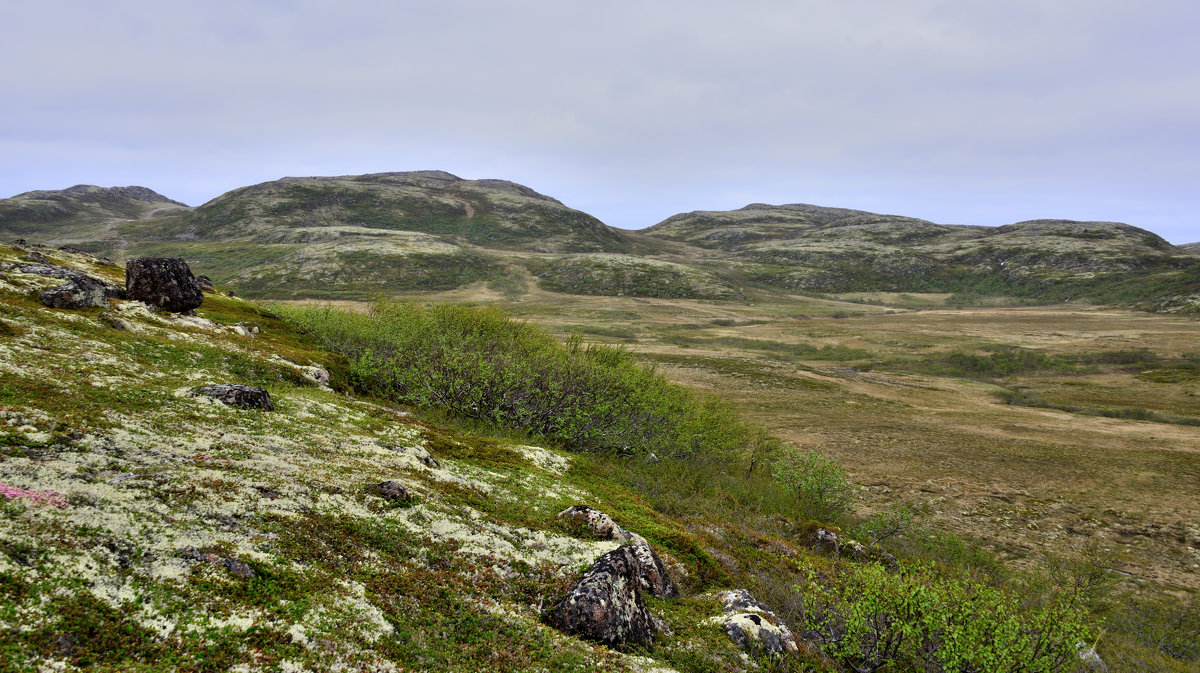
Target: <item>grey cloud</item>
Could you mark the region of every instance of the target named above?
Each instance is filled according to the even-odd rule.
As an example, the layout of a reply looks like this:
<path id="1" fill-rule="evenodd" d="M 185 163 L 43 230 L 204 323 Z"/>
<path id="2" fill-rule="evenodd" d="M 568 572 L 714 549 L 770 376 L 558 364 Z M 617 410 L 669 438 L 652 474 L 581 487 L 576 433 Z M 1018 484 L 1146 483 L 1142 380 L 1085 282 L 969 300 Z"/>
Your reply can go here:
<path id="1" fill-rule="evenodd" d="M 1200 10 L 1185 2 L 915 0 L 911 1 L 583 2 L 450 0 L 437 3 L 212 2 L 203 4 L 134 2 L 23 4 L 0 29 L 0 59 L 21 65 L 0 75 L 6 93 L 22 104 L 0 107 L 0 192 L 64 186 L 65 178 L 94 170 L 84 181 L 106 183 L 144 168 L 142 183 L 193 203 L 217 195 L 201 189 L 279 178 L 281 171 L 322 173 L 441 168 L 473 176 L 521 180 L 620 226 L 640 228 L 679 210 L 741 206 L 744 201 L 841 201 L 829 204 L 882 209 L 916 216 L 992 224 L 1037 216 L 1122 218 L 1180 241 L 1200 238 L 1193 185 L 1200 173 L 1196 119 L 1200 119 L 1200 47 L 1193 38 Z"/>

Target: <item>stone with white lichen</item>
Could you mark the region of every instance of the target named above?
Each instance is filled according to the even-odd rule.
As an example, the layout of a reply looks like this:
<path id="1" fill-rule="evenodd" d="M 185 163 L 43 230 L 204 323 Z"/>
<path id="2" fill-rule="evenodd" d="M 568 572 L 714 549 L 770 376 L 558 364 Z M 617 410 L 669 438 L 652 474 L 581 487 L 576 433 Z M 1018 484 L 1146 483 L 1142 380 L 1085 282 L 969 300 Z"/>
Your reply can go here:
<path id="1" fill-rule="evenodd" d="M 641 595 L 639 575 L 640 563 L 631 547 L 621 547 L 599 558 L 568 595 L 552 608 L 546 616 L 547 623 L 564 633 L 611 646 L 648 643 L 656 631 L 653 620 Z"/>
<path id="2" fill-rule="evenodd" d="M 723 604 L 724 614 L 713 619 L 713 623 L 721 625 L 733 641 L 743 648 L 749 650 L 760 648 L 774 654 L 794 654 L 800 651 L 794 636 L 788 627 L 772 612 L 756 600 L 745 590 L 722 591 L 717 597 Z"/>
<path id="3" fill-rule="evenodd" d="M 638 576 L 641 588 L 658 597 L 673 597 L 679 595 L 678 587 L 670 577 L 661 559 L 644 537 L 620 527 L 608 514 L 585 505 L 577 505 L 564 510 L 558 514 L 559 518 L 566 519 L 585 529 L 592 535 L 598 538 L 629 542 L 639 564 Z"/>

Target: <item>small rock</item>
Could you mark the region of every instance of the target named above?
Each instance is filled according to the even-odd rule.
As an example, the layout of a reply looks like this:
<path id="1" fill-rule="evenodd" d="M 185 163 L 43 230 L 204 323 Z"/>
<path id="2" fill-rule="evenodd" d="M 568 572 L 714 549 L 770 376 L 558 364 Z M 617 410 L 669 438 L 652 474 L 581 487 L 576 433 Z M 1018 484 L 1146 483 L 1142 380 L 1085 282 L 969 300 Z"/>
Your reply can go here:
<path id="1" fill-rule="evenodd" d="M 230 558 L 221 556 L 215 553 L 202 551 L 188 545 L 180 550 L 181 557 L 190 560 L 206 562 L 211 564 L 224 566 L 231 574 L 244 579 L 250 579 L 256 577 L 256 571 L 247 563 Z"/>
<path id="2" fill-rule="evenodd" d="M 267 410 L 273 410 L 273 405 L 268 392 L 264 388 L 235 384 L 216 384 L 205 386 L 195 389 L 194 394 L 204 395 L 222 402 L 228 405 L 244 408 L 257 408 Z"/>
<path id="3" fill-rule="evenodd" d="M 206 275 L 200 275 L 195 277 L 197 282 L 202 291 L 209 292 L 214 292 L 214 287 L 211 278 Z"/>
<path id="4" fill-rule="evenodd" d="M 717 597 L 723 604 L 724 614 L 713 619 L 714 623 L 720 624 L 735 643 L 747 650 L 762 648 L 774 654 L 796 654 L 800 650 L 791 631 L 776 615 L 756 600 L 745 590 L 722 591 Z"/>
<path id="5" fill-rule="evenodd" d="M 569 593 L 547 613 L 546 620 L 553 627 L 565 633 L 610 646 L 648 643 L 656 630 L 639 589 L 640 563 L 630 547 L 621 547 L 599 558 Z"/>
<path id="6" fill-rule="evenodd" d="M 381 495 L 387 500 L 395 502 L 410 502 L 412 498 L 406 487 L 399 483 L 394 481 L 385 481 L 380 483 L 377 487 Z"/>
<path id="7" fill-rule="evenodd" d="M 126 292 L 129 299 L 141 301 L 178 314 L 199 307 L 203 300 L 203 292 L 187 264 L 182 258 L 174 257 L 164 258 L 138 258 L 130 260 L 126 263 Z"/>
<path id="8" fill-rule="evenodd" d="M 839 552 L 840 548 L 839 540 L 836 533 L 827 529 L 818 528 L 813 536 L 813 546 L 816 551 L 831 553 L 835 554 Z"/>
<path id="9" fill-rule="evenodd" d="M 22 260 L 40 264 L 53 264 L 50 260 L 41 253 L 36 251 L 32 251 L 20 257 Z"/>
<path id="10" fill-rule="evenodd" d="M 98 321 L 102 324 L 117 330 L 128 330 L 128 325 L 113 313 L 109 311 L 104 311 L 99 314 Z"/>
<path id="11" fill-rule="evenodd" d="M 252 567 L 246 563 L 241 561 L 226 558 L 222 559 L 222 563 L 231 574 L 244 579 L 251 579 L 256 577 L 256 573 Z"/>
<path id="12" fill-rule="evenodd" d="M 1081 641 L 1076 644 L 1077 654 L 1080 660 L 1087 670 L 1101 673 L 1105 673 L 1109 670 L 1106 664 L 1094 648 Z"/>

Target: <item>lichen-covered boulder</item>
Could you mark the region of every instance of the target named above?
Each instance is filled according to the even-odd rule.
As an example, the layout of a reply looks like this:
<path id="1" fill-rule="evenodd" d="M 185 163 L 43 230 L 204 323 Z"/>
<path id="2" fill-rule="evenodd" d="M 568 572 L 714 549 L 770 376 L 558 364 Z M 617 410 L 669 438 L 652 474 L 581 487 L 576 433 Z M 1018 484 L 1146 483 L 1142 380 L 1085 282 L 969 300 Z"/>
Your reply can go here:
<path id="1" fill-rule="evenodd" d="M 260 387 L 235 384 L 212 384 L 195 389 L 194 393 L 212 398 L 231 406 L 235 406 L 243 408 L 257 408 L 270 411 L 274 408 L 268 391 Z"/>
<path id="2" fill-rule="evenodd" d="M 658 597 L 673 597 L 679 595 L 678 587 L 668 574 L 664 564 L 648 541 L 640 535 L 627 530 L 618 525 L 610 516 L 599 510 L 583 505 L 577 505 L 560 512 L 557 516 L 570 522 L 584 529 L 597 538 L 631 542 L 631 547 L 639 564 L 638 577 L 641 588 Z"/>
<path id="3" fill-rule="evenodd" d="M 199 307 L 203 300 L 203 291 L 184 259 L 176 257 L 163 258 L 138 258 L 130 260 L 126 263 L 126 293 L 128 299 L 141 301 L 171 312 L 182 313 Z"/>
<path id="4" fill-rule="evenodd" d="M 77 309 L 92 307 L 109 307 L 109 299 L 122 299 L 125 295 L 124 290 L 82 273 L 79 273 L 63 284 L 44 291 L 40 295 L 41 304 L 51 308 Z"/>
<path id="5" fill-rule="evenodd" d="M 74 309 L 93 307 L 108 307 L 109 299 L 122 299 L 126 296 L 123 289 L 73 268 L 50 263 L 42 257 L 47 263 L 21 264 L 5 265 L 5 269 L 25 274 L 62 279 L 64 283 L 54 288 L 43 291 L 40 295 L 41 302 L 47 307 Z"/>
<path id="6" fill-rule="evenodd" d="M 776 615 L 756 600 L 745 590 L 722 591 L 717 597 L 723 604 L 723 615 L 713 618 L 712 622 L 721 625 L 732 640 L 745 650 L 763 650 L 775 654 L 795 654 L 799 652 L 799 648 L 792 632 Z"/>
<path id="7" fill-rule="evenodd" d="M 610 646 L 647 643 L 653 638 L 655 626 L 640 592 L 640 563 L 631 547 L 618 548 L 599 558 L 565 598 L 553 607 L 546 615 L 547 623 L 565 633 Z"/>
<path id="8" fill-rule="evenodd" d="M 601 511 L 585 505 L 577 505 L 568 508 L 557 514 L 557 518 L 563 519 L 584 530 L 599 539 L 605 539 L 622 540 L 627 539 L 627 533 L 608 515 Z"/>

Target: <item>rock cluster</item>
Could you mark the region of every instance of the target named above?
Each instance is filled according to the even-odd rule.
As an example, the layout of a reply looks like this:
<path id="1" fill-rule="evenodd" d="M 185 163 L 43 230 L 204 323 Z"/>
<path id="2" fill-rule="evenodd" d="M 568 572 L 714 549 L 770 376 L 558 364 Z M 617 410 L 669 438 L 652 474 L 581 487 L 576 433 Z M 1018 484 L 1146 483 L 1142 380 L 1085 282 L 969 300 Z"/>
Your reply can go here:
<path id="1" fill-rule="evenodd" d="M 50 263 L 44 256 L 38 254 L 31 264 L 4 264 L 3 269 L 42 277 L 62 279 L 64 283 L 41 293 L 40 300 L 46 307 L 73 309 L 93 307 L 108 307 L 110 299 L 125 299 L 125 290 L 73 268 Z"/>
<path id="2" fill-rule="evenodd" d="M 621 528 L 608 514 L 587 506 L 573 506 L 559 513 L 559 517 L 572 523 L 594 537 L 631 543 L 610 552 L 599 558 L 569 593 L 546 614 L 547 622 L 563 632 L 612 646 L 647 643 L 657 632 L 667 632 L 667 626 L 650 614 L 642 597 L 642 590 L 660 597 L 677 597 L 679 590 L 646 538 Z"/>
<path id="3" fill-rule="evenodd" d="M 678 587 L 669 576 L 662 561 L 645 538 L 621 527 L 608 515 L 591 507 L 579 505 L 571 507 L 559 513 L 558 517 L 569 521 L 583 528 L 593 536 L 602 539 L 630 542 L 639 563 L 638 576 L 640 588 L 658 597 L 673 597 L 679 595 Z"/>
<path id="4" fill-rule="evenodd" d="M 207 562 L 211 564 L 224 566 L 231 574 L 244 579 L 250 579 L 256 577 L 256 571 L 247 563 L 213 553 L 200 551 L 194 547 L 188 546 L 180 550 L 180 554 L 184 559 Z"/>
<path id="5" fill-rule="evenodd" d="M 194 394 L 207 396 L 229 405 L 244 408 L 257 408 L 270 411 L 274 409 L 269 393 L 264 388 L 237 384 L 212 384 L 195 389 Z"/>
<path id="6" fill-rule="evenodd" d="M 720 624 L 733 641 L 743 648 L 749 650 L 764 650 L 773 654 L 796 654 L 799 650 L 795 637 L 787 626 L 772 612 L 756 600 L 745 590 L 722 591 L 717 597 L 723 604 L 724 614 L 715 618 L 714 623 Z"/>
<path id="7" fill-rule="evenodd" d="M 176 257 L 163 258 L 138 258 L 130 260 L 126 264 L 126 294 L 128 299 L 141 301 L 171 312 L 182 313 L 199 307 L 203 300 L 203 291 L 184 259 Z"/>
<path id="8" fill-rule="evenodd" d="M 640 591 L 640 562 L 632 547 L 623 546 L 600 557 L 565 598 L 552 608 L 545 618 L 549 624 L 565 633 L 611 646 L 647 643 L 652 639 L 656 629 Z"/>

